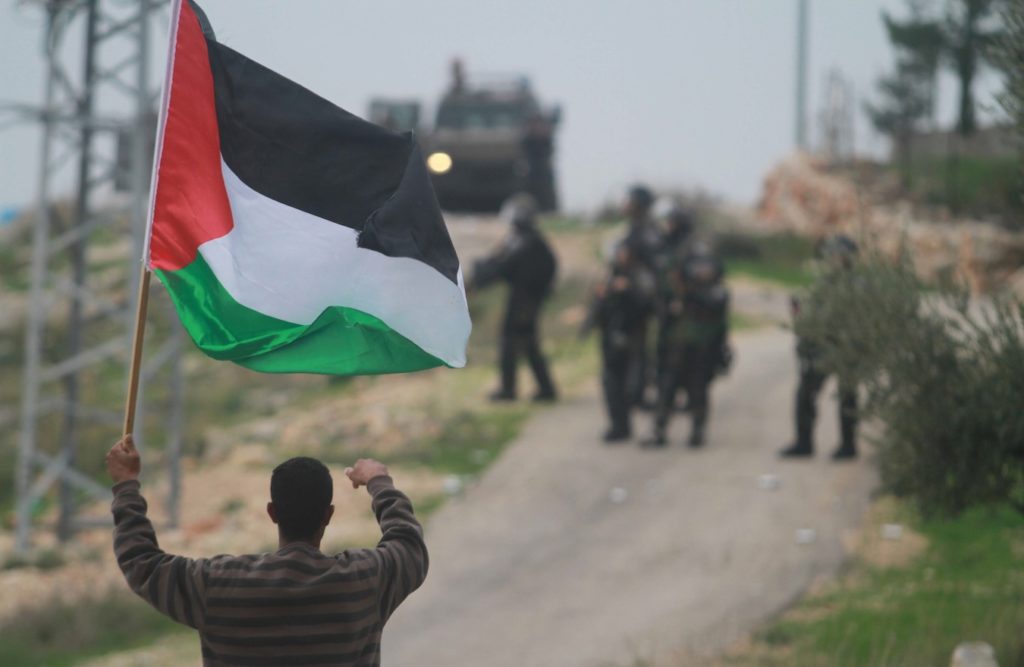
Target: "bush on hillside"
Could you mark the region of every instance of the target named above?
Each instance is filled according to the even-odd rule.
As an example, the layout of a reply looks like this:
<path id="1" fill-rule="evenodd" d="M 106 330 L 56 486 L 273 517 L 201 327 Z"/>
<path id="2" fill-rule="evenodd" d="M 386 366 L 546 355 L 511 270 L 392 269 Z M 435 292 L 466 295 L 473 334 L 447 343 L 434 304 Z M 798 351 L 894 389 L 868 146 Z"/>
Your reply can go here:
<path id="1" fill-rule="evenodd" d="M 838 278 L 818 280 L 807 299 L 821 306 L 802 317 L 798 331 L 821 345 L 826 365 L 859 381 L 865 392 L 864 417 L 877 417 L 885 427 L 877 443 L 883 483 L 894 493 L 913 499 L 925 513 L 955 514 L 971 506 L 1009 502 L 1024 513 L 1024 302 L 1007 298 L 975 304 L 956 287 L 927 288 L 916 279 L 908 259 L 895 263 L 871 257 Z"/>

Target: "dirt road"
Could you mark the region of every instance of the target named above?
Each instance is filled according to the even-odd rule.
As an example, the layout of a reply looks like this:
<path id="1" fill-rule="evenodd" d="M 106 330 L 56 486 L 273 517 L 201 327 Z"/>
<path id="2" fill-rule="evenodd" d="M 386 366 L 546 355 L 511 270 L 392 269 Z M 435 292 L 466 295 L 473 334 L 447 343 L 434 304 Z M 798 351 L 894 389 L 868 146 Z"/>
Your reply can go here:
<path id="1" fill-rule="evenodd" d="M 792 390 L 796 379 L 790 334 L 767 328 L 737 336 L 738 362 L 730 377 L 716 386 L 708 446 L 697 452 L 680 445 L 687 426 L 679 419 L 673 434 L 676 445 L 661 451 L 640 450 L 635 444 L 614 446 L 598 444 L 604 424 L 596 383 L 581 395 L 538 415 L 478 484 L 432 517 L 427 530 L 433 565 L 426 584 L 397 613 L 385 631 L 383 664 L 511 667 L 629 665 L 641 660 L 659 662 L 670 656 L 711 654 L 735 641 L 805 591 L 817 577 L 834 573 L 844 559 L 844 535 L 857 527 L 875 478 L 866 462 L 833 464 L 826 459 L 838 436 L 832 398 L 823 396 L 818 458 L 803 462 L 780 462 L 775 454 L 791 435 Z M 770 488 L 766 475 L 777 475 L 778 489 Z"/>

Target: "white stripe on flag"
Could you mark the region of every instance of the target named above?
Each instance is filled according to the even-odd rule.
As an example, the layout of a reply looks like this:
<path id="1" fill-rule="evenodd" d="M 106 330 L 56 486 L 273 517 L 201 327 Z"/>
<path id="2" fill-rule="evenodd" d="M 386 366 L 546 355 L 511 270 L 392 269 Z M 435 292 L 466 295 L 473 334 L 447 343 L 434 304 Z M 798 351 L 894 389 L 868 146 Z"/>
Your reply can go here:
<path id="1" fill-rule="evenodd" d="M 242 305 L 269 316 L 297 324 L 310 324 L 326 309 L 335 305 L 352 308 L 376 317 L 428 353 L 455 367 L 465 366 L 465 347 L 471 330 L 461 268 L 456 285 L 429 266 L 415 259 L 390 257 L 357 246 L 357 232 L 281 203 L 253 190 L 241 181 L 222 160 L 222 170 L 235 225 L 229 234 L 202 244 L 198 249 L 224 288 Z"/>

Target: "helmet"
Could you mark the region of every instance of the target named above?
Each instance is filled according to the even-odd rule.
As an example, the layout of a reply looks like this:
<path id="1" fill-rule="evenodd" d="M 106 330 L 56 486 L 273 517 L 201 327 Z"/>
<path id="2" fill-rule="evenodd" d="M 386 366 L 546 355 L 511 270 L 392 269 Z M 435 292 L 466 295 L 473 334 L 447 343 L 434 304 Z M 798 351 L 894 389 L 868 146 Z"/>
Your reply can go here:
<path id="1" fill-rule="evenodd" d="M 858 254 L 859 250 L 857 243 L 849 237 L 842 234 L 838 234 L 827 238 L 822 241 L 819 247 L 819 252 L 822 258 L 829 262 L 849 266 Z"/>
<path id="2" fill-rule="evenodd" d="M 672 203 L 665 212 L 663 217 L 670 231 L 675 234 L 686 236 L 690 234 L 693 230 L 695 225 L 693 212 L 677 203 Z"/>
<path id="3" fill-rule="evenodd" d="M 628 196 L 628 200 L 630 204 L 644 210 L 649 209 L 654 201 L 654 196 L 651 190 L 642 184 L 635 184 L 629 189 Z"/>
<path id="4" fill-rule="evenodd" d="M 538 210 L 538 206 L 534 197 L 528 193 L 524 192 L 520 192 L 509 197 L 503 205 L 501 210 L 500 217 L 515 227 L 529 227 L 535 224 Z"/>

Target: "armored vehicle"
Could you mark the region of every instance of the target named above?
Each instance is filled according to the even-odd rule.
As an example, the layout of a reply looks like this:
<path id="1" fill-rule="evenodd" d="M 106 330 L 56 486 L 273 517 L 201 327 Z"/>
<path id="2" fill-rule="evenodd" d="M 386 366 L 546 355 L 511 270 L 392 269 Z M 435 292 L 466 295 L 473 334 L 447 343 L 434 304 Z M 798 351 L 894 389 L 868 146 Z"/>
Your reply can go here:
<path id="1" fill-rule="evenodd" d="M 525 191 L 534 195 L 542 211 L 557 209 L 556 179 L 553 165 L 554 149 L 554 133 L 560 119 L 559 108 L 544 109 L 533 92 L 528 79 L 521 76 L 489 77 L 466 81 L 460 62 L 453 64 L 451 84 L 438 104 L 433 127 L 425 130 L 419 127 L 419 105 L 407 100 L 375 100 L 371 103 L 370 120 L 394 130 L 417 129 L 438 198 L 443 208 L 451 210 L 497 211 L 505 200 L 516 192 Z"/>

